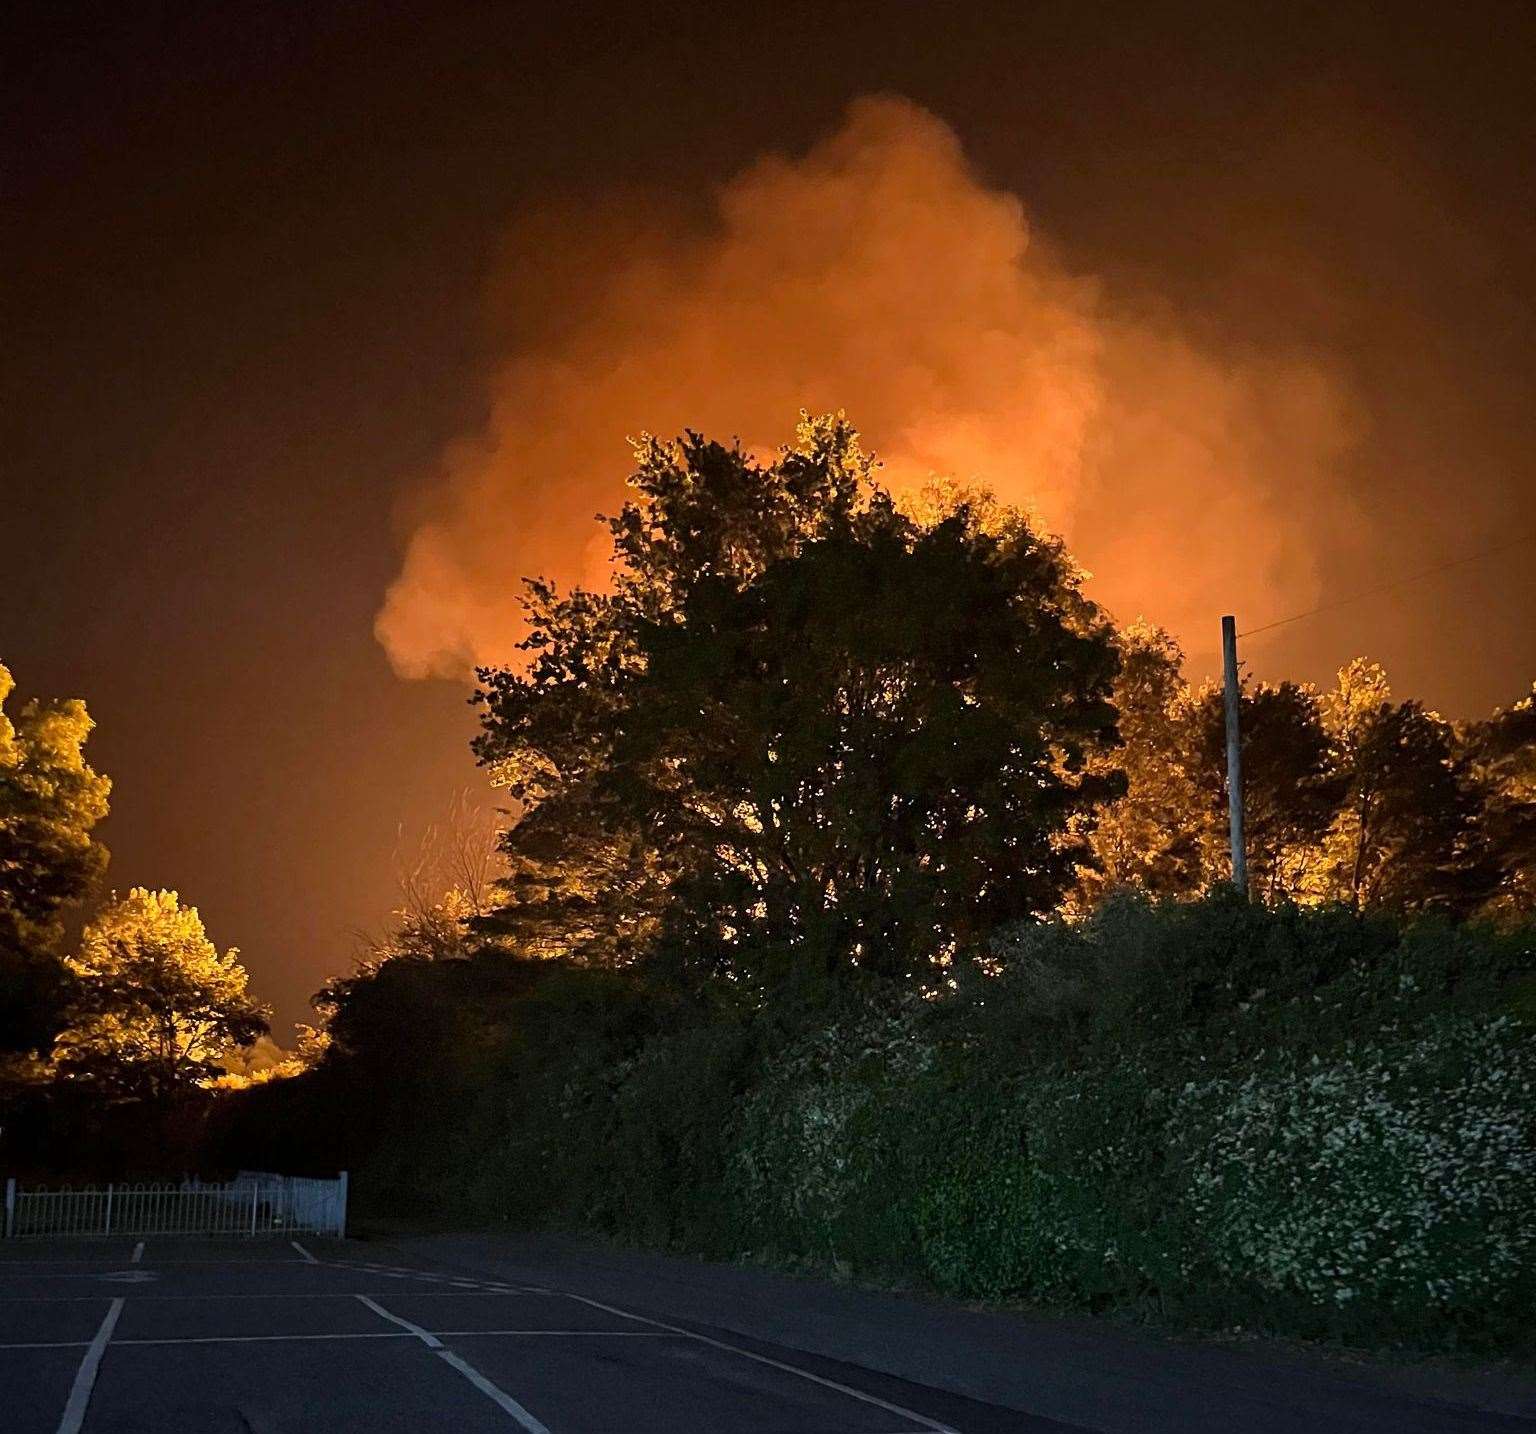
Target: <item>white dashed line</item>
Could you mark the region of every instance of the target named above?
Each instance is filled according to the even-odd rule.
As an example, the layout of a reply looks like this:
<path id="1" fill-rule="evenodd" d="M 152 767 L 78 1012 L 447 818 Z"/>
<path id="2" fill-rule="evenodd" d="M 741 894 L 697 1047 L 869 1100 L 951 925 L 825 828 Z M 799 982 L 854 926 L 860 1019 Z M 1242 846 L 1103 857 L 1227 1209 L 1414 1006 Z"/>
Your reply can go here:
<path id="1" fill-rule="evenodd" d="M 88 1347 L 75 1376 L 64 1412 L 58 1427 L 58 1434 L 77 1434 L 83 1424 L 102 1357 L 124 1306 L 124 1298 L 118 1297 L 113 1300 L 95 1336 Z"/>

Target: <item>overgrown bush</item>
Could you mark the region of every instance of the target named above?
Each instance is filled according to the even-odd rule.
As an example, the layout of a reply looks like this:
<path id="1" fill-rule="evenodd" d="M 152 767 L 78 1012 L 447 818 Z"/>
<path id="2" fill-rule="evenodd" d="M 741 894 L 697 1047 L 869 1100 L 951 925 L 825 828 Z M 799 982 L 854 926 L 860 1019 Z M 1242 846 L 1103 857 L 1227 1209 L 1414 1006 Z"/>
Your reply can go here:
<path id="1" fill-rule="evenodd" d="M 1182 907 L 1111 901 L 1086 923 L 1021 927 L 953 970 L 950 985 L 920 995 L 877 988 L 810 990 L 773 1002 L 754 991 L 678 989 L 643 975 L 545 966 L 491 982 L 496 1020 L 444 1025 L 408 1071 L 398 1070 L 372 1118 L 386 1135 L 363 1164 L 358 1189 L 407 1213 L 573 1228 L 705 1255 L 765 1257 L 929 1285 L 966 1298 L 1028 1301 L 1373 1341 L 1490 1345 L 1515 1339 L 1536 1307 L 1536 1047 L 1531 1020 L 1532 931 L 1392 923 L 1336 910 L 1269 909 L 1224 896 Z M 346 1057 L 316 1075 L 343 1081 Z M 353 1075 L 376 1069 L 354 1052 Z"/>
<path id="2" fill-rule="evenodd" d="M 1246 1076 L 1228 1076 L 1185 1088 L 1174 1110 L 1190 1152 L 1180 1189 L 1186 1217 L 1201 1244 L 1188 1276 L 1214 1275 L 1300 1302 L 1318 1312 L 1365 1313 L 1422 1334 L 1491 1325 L 1528 1311 L 1536 1259 L 1536 1045 L 1507 1017 L 1439 1016 L 1410 1038 L 1352 1044 L 1327 1064 L 1279 1051 Z"/>

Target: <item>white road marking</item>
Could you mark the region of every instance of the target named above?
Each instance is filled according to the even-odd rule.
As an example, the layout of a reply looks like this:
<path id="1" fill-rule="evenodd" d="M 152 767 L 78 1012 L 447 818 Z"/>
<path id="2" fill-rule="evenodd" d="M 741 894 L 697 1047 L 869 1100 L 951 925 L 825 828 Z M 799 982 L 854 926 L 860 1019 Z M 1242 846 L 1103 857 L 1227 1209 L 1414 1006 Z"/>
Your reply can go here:
<path id="1" fill-rule="evenodd" d="M 224 1293 L 159 1295 L 147 1294 L 134 1296 L 135 1302 L 193 1300 L 201 1301 L 282 1300 L 286 1301 L 355 1299 L 359 1291 L 327 1291 L 318 1293 L 291 1293 L 228 1294 Z M 406 1297 L 411 1299 L 448 1298 L 471 1295 L 492 1296 L 505 1296 L 514 1292 L 492 1287 L 465 1290 L 452 1289 L 411 1291 Z M 16 1296 L 0 1295 L 0 1305 L 40 1303 L 99 1302 L 106 1297 L 101 1295 L 79 1296 Z"/>
<path id="2" fill-rule="evenodd" d="M 373 1262 L 320 1260 L 327 1267 L 385 1275 L 394 1278 L 408 1277 L 439 1282 L 458 1279 L 409 1268 L 380 1265 Z M 542 1287 L 515 1285 L 495 1280 L 467 1281 L 469 1286 L 480 1290 L 501 1293 L 550 1294 L 561 1293 Z M 422 1291 L 423 1294 L 436 1292 Z"/>
<path id="3" fill-rule="evenodd" d="M 359 1294 L 354 1297 L 364 1305 L 378 1315 L 405 1330 L 420 1339 L 434 1350 L 443 1348 L 440 1341 L 429 1331 L 388 1311 L 368 1296 Z"/>
<path id="4" fill-rule="evenodd" d="M 681 1337 L 665 1330 L 599 1330 L 577 1329 L 465 1329 L 461 1330 L 442 1330 L 434 1332 L 442 1337 L 489 1336 L 505 1337 L 510 1336 L 592 1337 L 619 1338 L 695 1338 L 685 1332 Z"/>
<path id="5" fill-rule="evenodd" d="M 210 1265 L 243 1265 L 256 1264 L 276 1267 L 298 1262 L 290 1258 L 258 1257 L 215 1257 L 173 1258 L 157 1257 L 157 1265 L 187 1266 Z M 20 1258 L 0 1255 L 0 1277 L 11 1266 L 92 1264 L 99 1265 L 109 1262 L 105 1257 Z M 20 1270 L 17 1278 L 37 1278 L 39 1273 L 28 1270 Z"/>
<path id="6" fill-rule="evenodd" d="M 136 1264 L 141 1262 L 145 1248 L 145 1242 L 141 1240 L 136 1244 L 131 1258 L 130 1263 Z"/>
<path id="7" fill-rule="evenodd" d="M 550 1434 L 548 1428 L 520 1404 L 453 1351 L 440 1348 L 438 1357 L 462 1374 L 472 1384 L 518 1422 L 531 1434 Z"/>
<path id="8" fill-rule="evenodd" d="M 64 1412 L 58 1427 L 58 1434 L 77 1434 L 83 1423 L 102 1358 L 124 1306 L 124 1298 L 118 1297 L 113 1300 L 95 1336 L 88 1346 L 75 1376 Z"/>
<path id="9" fill-rule="evenodd" d="M 384 1318 L 411 1332 L 472 1384 L 518 1422 L 530 1434 L 550 1434 L 548 1428 L 519 1403 L 454 1352 L 443 1347 L 440 1340 L 430 1331 L 392 1314 L 367 1296 L 358 1295 L 360 1302 Z"/>
<path id="10" fill-rule="evenodd" d="M 913 1420 L 935 1434 L 957 1434 L 950 1427 L 904 1407 L 769 1357 L 653 1319 L 631 1313 L 589 1298 L 568 1292 L 560 1292 L 566 1297 L 624 1318 L 651 1325 L 675 1334 L 688 1335 L 705 1344 L 783 1371 L 844 1394 L 902 1417 Z"/>
<path id="11" fill-rule="evenodd" d="M 194 1345 L 236 1343 L 370 1339 L 403 1339 L 411 1337 L 407 1332 L 383 1331 L 223 1336 L 153 1337 L 117 1340 L 113 1347 Z"/>
<path id="12" fill-rule="evenodd" d="M 52 1341 L 50 1342 L 24 1342 L 0 1344 L 0 1350 L 41 1349 L 66 1348 L 85 1348 L 89 1346 L 90 1341 Z"/>
<path id="13" fill-rule="evenodd" d="M 405 1277 L 451 1284 L 454 1288 L 412 1291 L 413 1297 L 534 1294 L 565 1297 L 651 1329 L 620 1331 L 547 1329 L 494 1329 L 431 1331 L 395 1315 L 364 1293 L 327 1292 L 298 1295 L 205 1295 L 143 1296 L 155 1300 L 218 1299 L 355 1299 L 402 1331 L 287 1335 L 226 1336 L 119 1340 L 117 1345 L 142 1346 L 353 1339 L 416 1339 L 424 1344 L 532 1434 L 551 1434 L 543 1423 L 460 1356 L 443 1346 L 440 1336 L 457 1338 L 534 1336 L 555 1337 L 680 1337 L 768 1366 L 915 1422 L 930 1434 L 956 1434 L 953 1429 L 922 1414 L 793 1365 L 732 1344 L 567 1291 L 544 1287 L 472 1282 L 456 1276 L 370 1262 L 319 1260 L 295 1239 L 290 1243 L 304 1262 L 398 1278 Z M 0 1349 L 86 1348 L 57 1434 L 79 1434 L 101 1362 L 125 1301 L 116 1297 L 92 1341 L 0 1343 Z M 275 1264 L 292 1262 L 235 1257 L 160 1261 L 172 1264 Z M 60 1259 L 0 1260 L 0 1273 L 7 1264 L 91 1263 L 86 1257 Z M 32 1272 L 29 1278 L 103 1279 L 114 1275 Z M 132 1281 L 156 1278 L 148 1272 L 122 1271 L 114 1278 Z M 78 1302 L 92 1297 L 38 1297 L 41 1302 Z M 0 1297 L 7 1303 L 29 1302 L 27 1296 Z M 131 1262 L 140 1262 L 145 1245 L 140 1241 Z"/>
<path id="14" fill-rule="evenodd" d="M 420 1334 L 413 1330 L 216 1336 L 152 1337 L 113 1340 L 113 1348 L 262 1342 L 421 1338 Z M 511 1329 L 472 1329 L 437 1331 L 435 1335 L 445 1337 L 581 1337 L 659 1339 L 696 1338 L 690 1335 L 675 1335 L 668 1331 L 652 1330 L 621 1331 L 605 1330 L 515 1328 Z M 87 1348 L 91 1341 L 64 1341 L 0 1343 L 0 1351 L 32 1349 Z"/>

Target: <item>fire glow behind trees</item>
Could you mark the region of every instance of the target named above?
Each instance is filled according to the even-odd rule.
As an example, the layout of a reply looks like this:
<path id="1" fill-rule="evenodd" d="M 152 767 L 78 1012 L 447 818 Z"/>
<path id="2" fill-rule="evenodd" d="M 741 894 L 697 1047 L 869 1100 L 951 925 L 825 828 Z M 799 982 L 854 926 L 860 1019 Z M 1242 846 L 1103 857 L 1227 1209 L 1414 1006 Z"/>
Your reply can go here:
<path id="1" fill-rule="evenodd" d="M 1536 529 L 1536 412 L 1527 400 L 1536 218 L 1525 201 L 1535 18 L 1502 0 L 1437 7 L 1248 8 L 1212 26 L 1206 7 L 1036 5 L 671 7 L 665 21 L 634 7 L 355 6 L 119 8 L 107 24 L 64 5 L 9 5 L 5 181 L 1 656 L 32 694 L 80 695 L 101 725 L 92 752 L 122 798 L 104 828 L 114 886 L 177 884 L 248 957 L 256 989 L 288 1019 L 395 901 L 389 858 L 470 782 L 467 653 L 505 659 L 517 637 L 516 583 L 527 574 L 593 582 L 606 551 L 591 514 L 620 504 L 629 435 L 697 430 L 763 455 L 791 437 L 795 412 L 846 408 L 900 492 L 948 472 L 1035 507 L 1095 575 L 1086 590 L 1123 624 L 1141 614 L 1182 641 L 1196 684 L 1208 671 L 1220 612 L 1258 626 Z M 1267 633 L 1245 648 L 1253 676 L 1327 684 L 1361 652 L 1383 662 L 1397 689 L 1456 719 L 1512 706 L 1536 668 L 1536 587 L 1528 548 Z M 371 629 L 381 622 L 402 670 L 449 669 L 449 682 L 399 682 Z"/>

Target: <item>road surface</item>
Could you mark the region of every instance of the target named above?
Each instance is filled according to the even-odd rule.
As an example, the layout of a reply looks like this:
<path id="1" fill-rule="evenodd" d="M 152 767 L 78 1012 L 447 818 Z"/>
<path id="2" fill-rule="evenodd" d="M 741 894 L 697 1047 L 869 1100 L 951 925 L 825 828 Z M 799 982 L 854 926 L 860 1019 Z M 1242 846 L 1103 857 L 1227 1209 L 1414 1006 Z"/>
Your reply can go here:
<path id="1" fill-rule="evenodd" d="M 380 1260 L 365 1245 L 323 1240 L 15 1242 L 0 1251 L 0 1428 L 7 1434 L 349 1434 L 420 1434 L 424 1431 L 515 1434 L 931 1434 L 935 1431 L 1062 1431 L 1066 1426 L 704 1327 L 650 1317 L 581 1295 L 470 1275 L 422 1261 Z"/>
<path id="2" fill-rule="evenodd" d="M 1101 1326 L 1047 1323 L 736 1269 L 550 1241 L 449 1237 L 404 1248 L 308 1239 L 15 1242 L 0 1244 L 0 1430 L 5 1434 L 424 1434 L 908 1434 L 1210 1434 L 1297 1434 L 1336 1430 L 1359 1434 L 1536 1434 L 1523 1397 L 1504 1410 L 1386 1388 L 1378 1380 L 1127 1335 Z"/>

